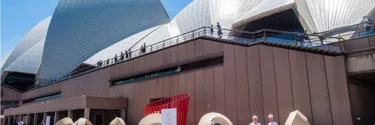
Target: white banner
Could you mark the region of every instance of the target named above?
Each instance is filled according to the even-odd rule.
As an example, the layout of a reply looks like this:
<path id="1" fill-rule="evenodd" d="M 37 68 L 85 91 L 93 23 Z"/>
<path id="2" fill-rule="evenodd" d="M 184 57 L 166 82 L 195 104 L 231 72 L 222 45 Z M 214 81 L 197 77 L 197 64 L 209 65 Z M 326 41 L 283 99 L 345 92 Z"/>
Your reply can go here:
<path id="1" fill-rule="evenodd" d="M 51 116 L 46 116 L 46 122 L 45 120 L 46 124 L 46 125 L 50 125 Z"/>
<path id="2" fill-rule="evenodd" d="M 170 109 L 162 109 L 162 124 L 160 125 L 177 125 L 177 110 L 176 108 L 172 108 Z"/>

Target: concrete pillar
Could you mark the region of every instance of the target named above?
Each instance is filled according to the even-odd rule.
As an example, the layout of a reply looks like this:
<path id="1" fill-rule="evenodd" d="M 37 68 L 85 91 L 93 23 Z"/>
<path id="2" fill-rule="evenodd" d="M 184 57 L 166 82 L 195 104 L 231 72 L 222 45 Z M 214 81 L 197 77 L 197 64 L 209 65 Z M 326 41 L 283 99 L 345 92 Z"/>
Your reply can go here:
<path id="1" fill-rule="evenodd" d="M 89 121 L 90 113 L 90 108 L 85 108 L 84 111 L 84 118 L 88 119 Z"/>
<path id="2" fill-rule="evenodd" d="M 7 121 L 7 125 L 11 125 L 11 117 L 10 116 L 6 117 L 8 118 Z"/>
<path id="3" fill-rule="evenodd" d="M 37 125 L 37 118 L 38 116 L 36 112 L 34 115 L 34 118 L 33 125 Z"/>
<path id="4" fill-rule="evenodd" d="M 55 124 L 59 119 L 59 115 L 58 111 L 55 111 L 54 118 L 55 116 L 53 124 Z"/>
<path id="5" fill-rule="evenodd" d="M 126 123 L 125 119 L 126 121 L 126 109 L 121 109 L 121 116 L 120 116 Z"/>
<path id="6" fill-rule="evenodd" d="M 73 119 L 73 110 L 68 110 L 68 117 L 72 119 Z"/>
<path id="7" fill-rule="evenodd" d="M 47 112 L 44 112 L 43 114 L 43 118 L 42 118 L 45 124 L 46 120 Z"/>
<path id="8" fill-rule="evenodd" d="M 30 115 L 28 113 L 26 116 L 26 121 L 23 123 L 26 125 L 28 125 L 30 120 Z"/>

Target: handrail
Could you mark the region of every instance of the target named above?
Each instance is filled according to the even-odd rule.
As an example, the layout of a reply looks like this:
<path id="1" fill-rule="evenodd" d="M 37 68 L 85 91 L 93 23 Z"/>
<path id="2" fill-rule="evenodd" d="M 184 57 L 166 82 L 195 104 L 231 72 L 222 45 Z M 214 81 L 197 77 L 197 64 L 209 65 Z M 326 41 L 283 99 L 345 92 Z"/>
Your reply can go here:
<path id="1" fill-rule="evenodd" d="M 141 56 L 145 54 L 157 51 L 161 49 L 187 41 L 195 38 L 204 36 L 207 37 L 214 37 L 240 42 L 252 42 L 254 43 L 263 41 L 278 42 L 300 46 L 310 47 L 315 48 L 325 49 L 333 51 L 346 51 L 341 45 L 339 46 L 328 44 L 324 44 L 326 43 L 342 41 L 343 39 L 340 37 L 326 37 L 322 39 L 319 35 L 319 33 L 309 34 L 294 32 L 283 31 L 268 29 L 264 29 L 252 32 L 246 31 L 228 29 L 224 29 L 212 28 L 217 32 L 210 32 L 211 27 L 202 27 L 191 31 L 163 40 L 147 46 L 142 50 L 142 48 L 134 50 L 130 52 L 129 58 L 125 58 L 125 53 L 124 55 L 118 54 L 119 56 L 112 58 L 101 60 L 102 64 L 95 67 L 96 68 L 88 67 L 75 71 L 56 79 L 52 80 L 46 80 L 38 79 L 37 81 L 39 82 L 37 86 L 32 86 L 30 89 L 36 88 L 51 84 L 80 75 L 90 72 L 97 69 L 106 67 Z M 219 29 L 222 33 L 222 35 L 214 34 L 219 32 Z"/>

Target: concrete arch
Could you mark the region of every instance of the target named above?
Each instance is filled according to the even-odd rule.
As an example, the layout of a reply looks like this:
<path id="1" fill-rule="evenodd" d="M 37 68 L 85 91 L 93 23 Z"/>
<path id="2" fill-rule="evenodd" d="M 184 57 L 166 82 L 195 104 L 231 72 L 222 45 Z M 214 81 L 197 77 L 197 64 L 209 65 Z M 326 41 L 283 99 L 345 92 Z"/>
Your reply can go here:
<path id="1" fill-rule="evenodd" d="M 198 124 L 199 125 L 211 125 L 211 124 L 212 119 L 215 123 L 220 123 L 222 125 L 233 125 L 233 123 L 225 116 L 219 113 L 215 112 L 212 112 L 205 114 L 200 120 Z"/>

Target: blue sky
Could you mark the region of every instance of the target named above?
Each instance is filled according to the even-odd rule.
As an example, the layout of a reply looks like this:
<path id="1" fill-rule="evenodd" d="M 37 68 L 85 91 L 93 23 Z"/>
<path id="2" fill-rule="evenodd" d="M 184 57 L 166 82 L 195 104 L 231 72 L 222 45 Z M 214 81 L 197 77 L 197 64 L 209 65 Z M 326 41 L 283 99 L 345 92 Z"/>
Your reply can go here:
<path id="1" fill-rule="evenodd" d="M 52 15 L 57 4 L 59 0 L 1 0 L 1 56 L 2 62 L 6 55 L 10 53 L 17 44 L 30 29 L 39 22 L 47 17 Z M 190 0 L 160 0 L 164 6 L 170 18 L 172 18 L 189 3 L 192 1 Z"/>

